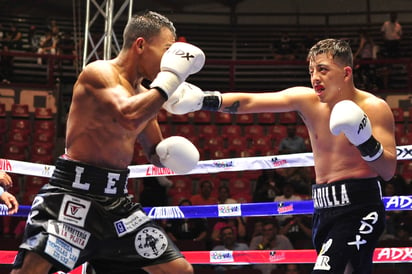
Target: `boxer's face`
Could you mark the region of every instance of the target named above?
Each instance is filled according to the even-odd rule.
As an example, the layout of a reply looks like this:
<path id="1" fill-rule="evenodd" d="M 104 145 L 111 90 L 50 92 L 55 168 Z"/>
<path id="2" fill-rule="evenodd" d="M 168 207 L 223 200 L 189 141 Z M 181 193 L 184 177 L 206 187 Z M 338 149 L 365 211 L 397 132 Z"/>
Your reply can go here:
<path id="1" fill-rule="evenodd" d="M 144 49 L 142 56 L 142 64 L 145 68 L 145 73 L 148 80 L 153 80 L 160 71 L 160 65 L 161 59 L 163 55 L 166 51 L 175 41 L 175 37 L 173 33 L 167 28 L 163 28 L 159 34 L 147 40 L 143 43 Z"/>
<path id="2" fill-rule="evenodd" d="M 309 68 L 310 73 L 312 86 L 321 101 L 324 102 L 330 101 L 327 99 L 340 93 L 342 86 L 344 78 L 346 74 L 344 67 L 333 59 L 333 57 L 329 54 L 320 54 L 311 60 L 310 59 Z"/>

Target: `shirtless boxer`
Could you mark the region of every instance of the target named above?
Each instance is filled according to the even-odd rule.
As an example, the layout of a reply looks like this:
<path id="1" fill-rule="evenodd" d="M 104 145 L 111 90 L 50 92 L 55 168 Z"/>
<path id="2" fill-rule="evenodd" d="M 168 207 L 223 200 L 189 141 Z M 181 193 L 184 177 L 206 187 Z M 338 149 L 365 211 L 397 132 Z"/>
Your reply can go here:
<path id="1" fill-rule="evenodd" d="M 282 112 L 297 111 L 308 129 L 315 162 L 316 180 L 312 193 L 315 209 L 313 220 L 313 243 L 319 255 L 312 273 L 353 273 L 372 273 L 372 255 L 379 237 L 383 231 L 385 223 L 385 211 L 381 198 L 379 179 L 388 180 L 393 177 L 396 167 L 396 148 L 394 136 L 394 119 L 390 108 L 385 101 L 368 92 L 357 89 L 353 81 L 353 64 L 351 48 L 347 42 L 334 39 L 325 39 L 314 45 L 309 52 L 308 57 L 312 88 L 304 87 L 292 87 L 279 92 L 255 93 L 235 93 L 203 92 L 196 87 L 184 82 L 164 106 L 169 112 L 180 114 L 201 109 L 234 113 Z"/>
<path id="2" fill-rule="evenodd" d="M 178 173 L 186 173 L 198 163 L 199 152 L 186 138 L 176 136 L 163 139 L 157 120 L 157 113 L 163 104 L 189 75 L 198 72 L 203 66 L 206 57 L 198 47 L 185 43 L 175 43 L 176 35 L 174 26 L 166 17 L 154 12 L 146 12 L 131 18 L 124 30 L 122 50 L 115 59 L 104 61 L 95 61 L 84 68 L 73 87 L 73 96 L 67 122 L 66 141 L 67 152 L 55 162 L 56 168 L 49 183 L 44 186 L 34 200 L 27 222 L 24 238 L 14 263 L 12 273 L 47 273 L 59 270 L 66 272 L 88 261 L 97 273 L 135 273 L 141 268 L 150 273 L 193 273 L 193 268 L 163 231 L 143 211 L 141 205 L 133 202 L 127 193 L 128 166 L 132 160 L 136 139 L 140 141 L 148 160 L 160 167 L 167 167 Z M 149 89 L 143 88 L 142 79 L 153 80 Z"/>
<path id="3" fill-rule="evenodd" d="M 0 171 L 0 200 L 4 202 L 4 203 L 8 208 L 8 212 L 6 212 L 10 215 L 17 213 L 19 205 L 19 204 L 15 196 L 7 191 L 8 188 L 12 187 L 13 183 L 12 179 L 11 178 L 6 172 L 2 171 Z"/>

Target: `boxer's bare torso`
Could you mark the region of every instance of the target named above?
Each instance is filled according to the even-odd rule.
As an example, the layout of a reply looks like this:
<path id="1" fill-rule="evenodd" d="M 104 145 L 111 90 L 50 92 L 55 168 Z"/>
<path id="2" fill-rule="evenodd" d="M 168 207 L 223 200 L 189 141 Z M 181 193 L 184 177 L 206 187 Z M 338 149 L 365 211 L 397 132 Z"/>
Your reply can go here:
<path id="1" fill-rule="evenodd" d="M 344 75 L 344 68 L 338 63 L 334 62 L 332 57 L 326 54 L 319 54 L 310 66 L 311 75 L 316 71 L 316 77 L 312 77 L 312 88 L 306 87 L 293 87 L 279 92 L 257 93 L 227 93 L 222 95 L 223 100 L 221 111 L 241 113 L 280 112 L 298 111 L 308 129 L 314 157 L 316 177 L 317 184 L 322 184 L 350 178 L 367 178 L 380 176 L 385 180 L 389 180 L 393 175 L 396 165 L 396 151 L 394 135 L 394 125 L 393 116 L 390 108 L 385 101 L 370 93 L 355 88 L 351 79 Z M 330 131 L 329 124 L 332 109 L 336 103 L 343 100 L 350 100 L 357 104 L 368 116 L 371 122 L 373 134 L 382 145 L 386 152 L 379 159 L 372 162 L 367 162 L 362 159 L 359 150 L 342 134 L 335 136 Z M 345 113 L 346 116 L 352 113 Z"/>

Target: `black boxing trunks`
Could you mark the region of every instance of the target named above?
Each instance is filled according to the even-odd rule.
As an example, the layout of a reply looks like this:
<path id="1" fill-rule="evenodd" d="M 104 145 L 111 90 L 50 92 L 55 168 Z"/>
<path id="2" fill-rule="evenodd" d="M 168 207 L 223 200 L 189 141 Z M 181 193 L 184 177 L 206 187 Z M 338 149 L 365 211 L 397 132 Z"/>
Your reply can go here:
<path id="1" fill-rule="evenodd" d="M 370 178 L 366 179 L 355 179 L 345 180 L 327 184 L 313 185 L 312 190 L 312 194 L 314 205 L 312 240 L 317 252 L 318 256 L 312 273 L 344 273 L 346 267 L 352 268 L 355 273 L 360 273 L 365 274 L 372 273 L 373 267 L 372 261 L 373 257 L 373 253 L 379 238 L 384 230 L 385 224 L 385 209 L 383 204 L 380 184 L 377 178 Z"/>
<path id="2" fill-rule="evenodd" d="M 129 170 L 113 170 L 103 169 L 66 159 L 59 158 L 56 163 L 56 168 L 49 183 L 43 186 L 34 200 L 27 221 L 24 237 L 12 268 L 21 268 L 27 250 L 35 252 L 54 265 L 51 273 L 59 271 L 68 272 L 87 261 L 91 264 L 97 273 L 134 273 L 137 269 L 147 266 L 169 262 L 183 256 L 161 227 L 157 226 L 145 213 L 140 204 L 134 203 L 126 192 L 127 181 Z"/>

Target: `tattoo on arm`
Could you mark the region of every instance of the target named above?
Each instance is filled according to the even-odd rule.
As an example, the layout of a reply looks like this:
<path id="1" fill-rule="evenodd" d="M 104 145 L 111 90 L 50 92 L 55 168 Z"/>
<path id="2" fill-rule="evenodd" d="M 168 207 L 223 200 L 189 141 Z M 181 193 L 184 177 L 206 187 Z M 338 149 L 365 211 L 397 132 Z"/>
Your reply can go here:
<path id="1" fill-rule="evenodd" d="M 239 106 L 240 108 L 240 103 L 239 101 L 235 101 L 231 106 L 227 107 L 224 108 L 223 112 L 233 113 L 237 113 Z"/>

